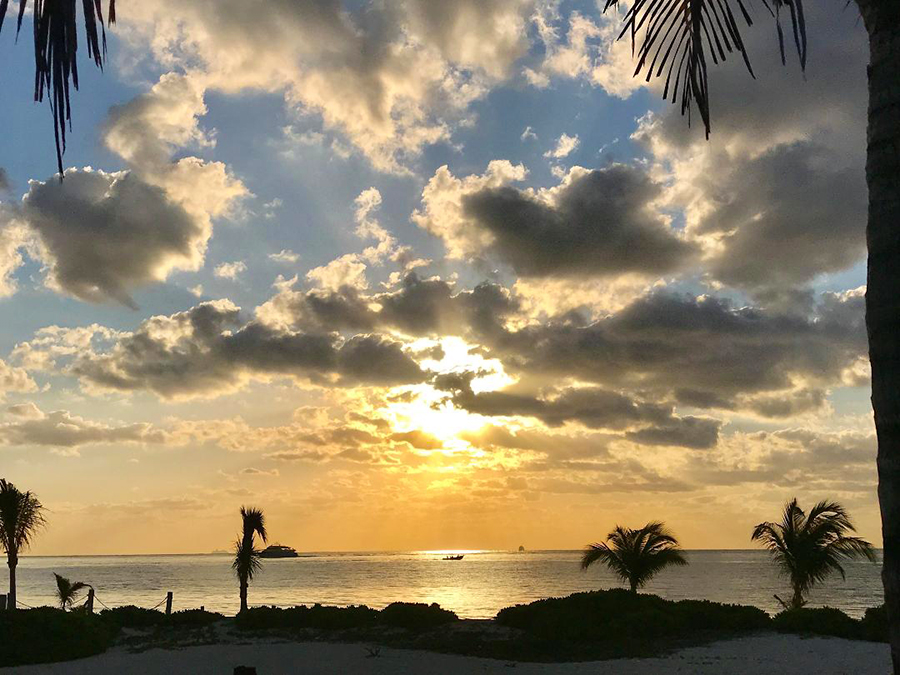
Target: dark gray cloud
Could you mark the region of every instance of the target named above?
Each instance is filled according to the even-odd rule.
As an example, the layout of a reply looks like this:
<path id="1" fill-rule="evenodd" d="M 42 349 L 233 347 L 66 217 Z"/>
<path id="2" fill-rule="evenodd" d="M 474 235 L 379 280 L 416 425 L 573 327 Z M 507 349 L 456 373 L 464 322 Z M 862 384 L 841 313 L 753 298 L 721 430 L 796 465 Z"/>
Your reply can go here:
<path id="1" fill-rule="evenodd" d="M 620 393 L 593 387 L 568 388 L 549 397 L 543 397 L 498 391 L 474 394 L 467 382 L 463 382 L 460 389 L 451 395 L 454 405 L 484 416 L 528 416 L 537 418 L 549 426 L 557 427 L 569 422 L 576 422 L 588 428 L 619 431 L 628 430 L 626 437 L 643 444 L 680 446 L 699 449 L 714 447 L 718 440 L 720 421 L 690 417 L 676 417 L 672 405 L 636 401 Z M 453 384 L 441 381 L 437 385 Z"/>
<path id="2" fill-rule="evenodd" d="M 150 390 L 163 397 L 214 395 L 234 389 L 248 379 L 272 376 L 296 376 L 323 383 L 329 382 L 341 385 L 364 384 L 388 385 L 422 381 L 425 376 L 413 359 L 404 352 L 400 343 L 383 336 L 363 334 L 345 340 L 335 333 L 307 333 L 278 330 L 256 322 L 242 324 L 239 309 L 226 300 L 201 304 L 187 311 L 147 320 L 132 334 L 121 337 L 109 351 L 81 355 L 72 364 L 71 371 L 89 385 L 121 391 Z"/>
<path id="3" fill-rule="evenodd" d="M 722 171 L 711 177 L 708 190 L 715 209 L 699 222 L 696 233 L 722 235 L 723 249 L 708 261 L 710 272 L 716 279 L 735 287 L 781 289 L 810 281 L 819 274 L 849 268 L 865 254 L 865 229 L 867 202 L 865 175 L 858 165 L 846 166 L 833 152 L 812 143 L 793 143 L 779 146 L 744 162 L 730 171 Z"/>
<path id="4" fill-rule="evenodd" d="M 495 335 L 486 340 L 494 355 L 502 359 L 510 371 L 550 377 L 566 376 L 618 389 L 636 386 L 658 400 L 673 395 L 688 405 L 734 408 L 738 397 L 794 391 L 798 382 L 831 385 L 840 381 L 843 370 L 867 353 L 863 296 L 857 293 L 843 295 L 825 294 L 814 315 L 788 314 L 735 306 L 728 299 L 656 293 L 637 300 L 617 313 L 588 325 L 571 321 L 553 321 Z"/>
<path id="5" fill-rule="evenodd" d="M 8 191 L 11 187 L 11 183 L 7 172 L 4 168 L 0 167 L 0 191 Z"/>
<path id="6" fill-rule="evenodd" d="M 708 265 L 713 277 L 732 286 L 769 292 L 811 282 L 817 275 L 846 269 L 863 258 L 865 251 L 866 200 L 865 169 L 868 44 L 855 3 L 835 8 L 827 3 L 812 3 L 806 8 L 810 40 L 810 59 L 804 76 L 794 58 L 783 68 L 769 17 L 762 15 L 756 27 L 745 34 L 758 80 L 751 80 L 739 58 L 711 70 L 712 136 L 707 142 L 700 124 L 690 129 L 674 105 L 639 130 L 637 137 L 663 165 L 674 161 L 673 206 L 695 211 L 689 227 L 692 233 L 721 236 Z"/>
<path id="7" fill-rule="evenodd" d="M 510 187 L 488 188 L 466 195 L 463 200 L 464 215 L 494 238 L 489 251 L 512 266 L 519 275 L 532 277 L 555 276 L 615 275 L 629 272 L 659 275 L 670 273 L 682 267 L 698 252 L 694 246 L 678 237 L 651 204 L 661 195 L 661 186 L 651 181 L 642 168 L 614 164 L 607 168 L 572 174 L 554 193 L 551 201 L 537 199 L 533 194 Z"/>
<path id="8" fill-rule="evenodd" d="M 171 201 L 162 189 L 146 183 L 132 173 L 107 174 L 101 171 L 68 170 L 65 181 L 32 182 L 30 190 L 23 200 L 22 217 L 38 235 L 49 270 L 49 284 L 84 301 L 99 302 L 112 300 L 134 307 L 130 292 L 140 286 L 164 280 L 172 269 L 196 269 L 202 262 L 203 250 L 211 232 L 208 221 L 188 213 L 185 208 Z"/>

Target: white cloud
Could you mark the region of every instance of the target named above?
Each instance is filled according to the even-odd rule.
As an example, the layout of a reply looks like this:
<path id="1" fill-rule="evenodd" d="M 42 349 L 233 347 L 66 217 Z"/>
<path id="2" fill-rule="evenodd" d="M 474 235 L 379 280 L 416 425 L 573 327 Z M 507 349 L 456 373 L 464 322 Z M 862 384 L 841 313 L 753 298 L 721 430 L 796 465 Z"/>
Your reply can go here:
<path id="1" fill-rule="evenodd" d="M 298 262 L 300 258 L 300 255 L 288 249 L 282 249 L 280 252 L 269 254 L 268 257 L 272 261 L 285 264 L 292 264 Z"/>
<path id="2" fill-rule="evenodd" d="M 214 275 L 219 278 L 235 281 L 243 273 L 248 269 L 245 263 L 241 261 L 235 261 L 233 262 L 221 263 L 214 268 Z"/>
<path id="3" fill-rule="evenodd" d="M 544 157 L 560 159 L 566 157 L 578 148 L 580 141 L 577 135 L 573 136 L 563 133 L 557 141 L 555 148 L 544 153 Z"/>

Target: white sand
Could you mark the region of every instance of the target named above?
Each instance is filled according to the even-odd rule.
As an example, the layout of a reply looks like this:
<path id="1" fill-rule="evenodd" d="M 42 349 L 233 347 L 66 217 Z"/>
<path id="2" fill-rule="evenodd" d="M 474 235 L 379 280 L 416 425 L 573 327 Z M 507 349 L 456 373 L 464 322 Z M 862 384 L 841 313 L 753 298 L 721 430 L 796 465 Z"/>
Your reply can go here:
<path id="1" fill-rule="evenodd" d="M 706 646 L 687 649 L 663 658 L 560 664 L 507 663 L 502 661 L 382 648 L 379 658 L 367 658 L 365 645 L 316 643 L 266 643 L 201 646 L 171 651 L 156 649 L 137 654 L 130 654 L 117 649 L 96 657 L 64 663 L 1 669 L 0 673 L 63 675 L 118 675 L 128 673 L 147 675 L 231 675 L 235 665 L 254 665 L 260 675 L 302 674 L 307 675 L 427 675 L 473 673 L 567 674 L 600 673 L 604 675 L 688 674 L 733 675 L 756 673 L 839 675 L 884 675 L 890 672 L 889 647 L 883 644 L 827 638 L 807 638 L 773 634 L 717 642 Z"/>

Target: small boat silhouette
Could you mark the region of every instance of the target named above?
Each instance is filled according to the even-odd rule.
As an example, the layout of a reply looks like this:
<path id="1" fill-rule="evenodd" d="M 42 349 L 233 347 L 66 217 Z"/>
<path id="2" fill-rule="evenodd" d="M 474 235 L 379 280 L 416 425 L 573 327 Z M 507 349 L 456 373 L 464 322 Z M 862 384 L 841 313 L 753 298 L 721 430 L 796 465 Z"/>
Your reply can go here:
<path id="1" fill-rule="evenodd" d="M 288 546 L 277 544 L 269 546 L 258 554 L 262 558 L 293 558 L 300 557 L 296 550 Z"/>
<path id="2" fill-rule="evenodd" d="M 459 554 L 457 555 L 449 555 L 444 557 L 443 560 L 448 561 L 456 561 L 461 560 L 464 558 L 464 554 Z"/>

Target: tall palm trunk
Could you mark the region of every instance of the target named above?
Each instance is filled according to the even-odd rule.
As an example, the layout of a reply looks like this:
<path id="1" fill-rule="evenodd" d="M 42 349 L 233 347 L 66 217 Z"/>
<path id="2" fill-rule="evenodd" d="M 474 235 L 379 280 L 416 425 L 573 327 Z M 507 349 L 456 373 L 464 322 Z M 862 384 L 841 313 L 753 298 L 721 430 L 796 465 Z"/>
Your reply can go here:
<path id="1" fill-rule="evenodd" d="M 245 612 L 248 608 L 248 582 L 246 579 L 242 579 L 239 581 L 240 591 L 240 612 Z"/>
<path id="2" fill-rule="evenodd" d="M 8 555 L 9 579 L 9 591 L 7 599 L 7 607 L 9 610 L 13 610 L 17 608 L 16 591 L 16 576 L 17 556 Z"/>
<path id="3" fill-rule="evenodd" d="M 900 69 L 900 3 L 896 0 L 857 0 L 869 36 L 870 48 L 867 179 L 869 190 L 869 216 L 867 234 L 869 257 L 866 300 L 867 326 L 872 374 L 872 399 L 878 443 L 879 500 L 881 509 L 884 555 L 882 576 L 890 625 L 889 631 L 894 672 L 900 674 L 900 180 L 900 86 L 896 83 Z"/>

